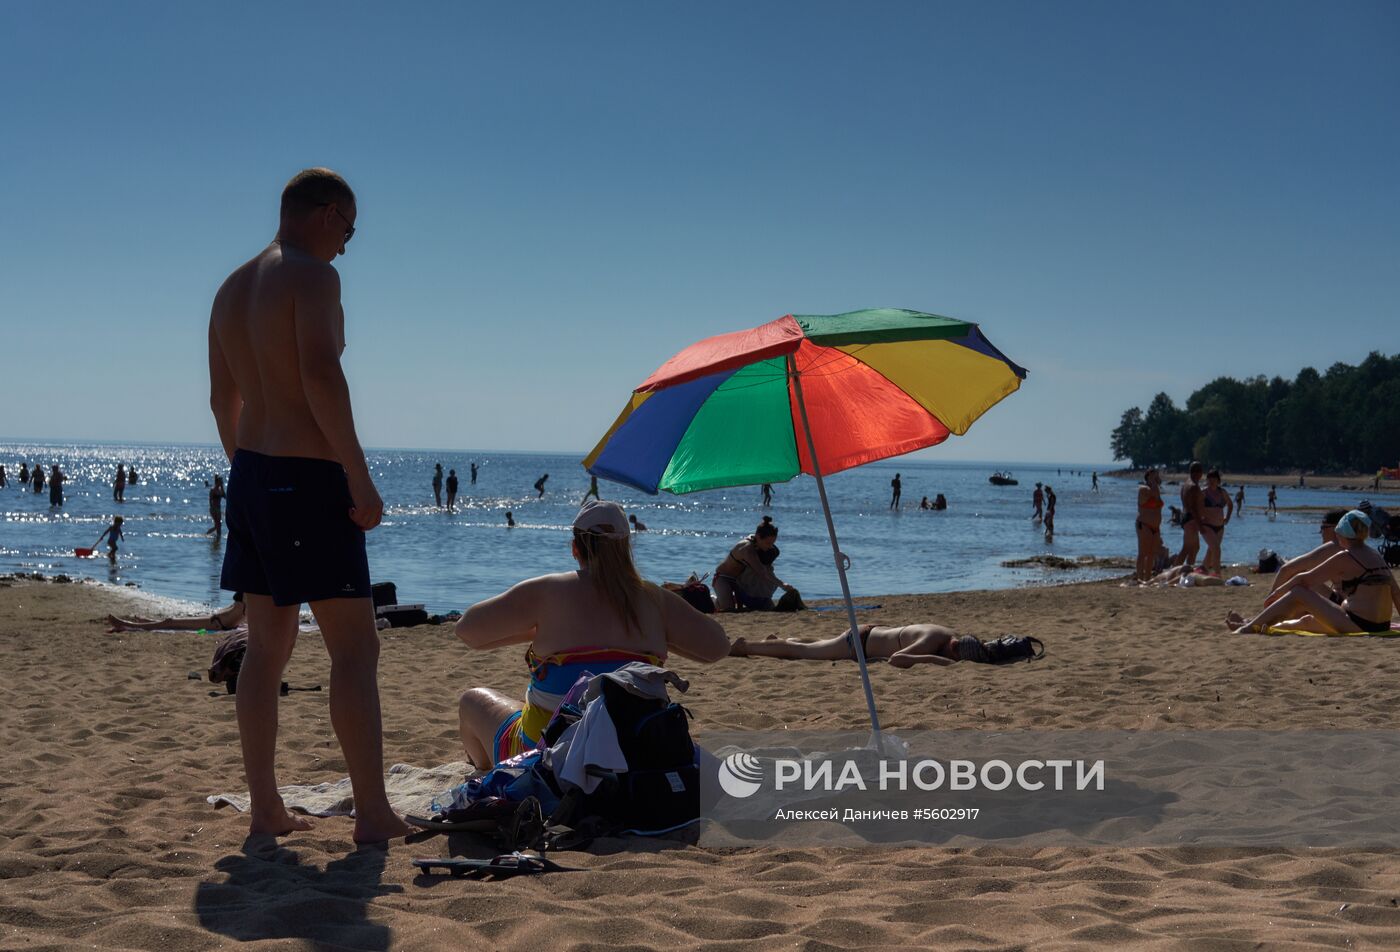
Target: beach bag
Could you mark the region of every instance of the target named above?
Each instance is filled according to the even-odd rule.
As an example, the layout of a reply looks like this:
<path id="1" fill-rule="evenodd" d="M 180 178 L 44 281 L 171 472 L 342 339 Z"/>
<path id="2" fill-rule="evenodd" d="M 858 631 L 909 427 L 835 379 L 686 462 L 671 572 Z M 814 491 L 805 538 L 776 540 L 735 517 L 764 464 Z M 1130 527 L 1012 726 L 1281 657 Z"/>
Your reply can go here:
<path id="1" fill-rule="evenodd" d="M 617 735 L 619 748 L 628 765 L 626 771 L 606 775 L 591 794 L 574 789 L 564 793 L 560 803 L 549 819 L 548 827 L 589 830 L 592 836 L 623 832 L 657 836 L 696 822 L 700 812 L 700 785 L 696 749 L 689 731 L 690 712 L 683 706 L 667 700 L 638 697 L 612 680 L 603 680 L 602 692 L 592 703 L 605 703 Z"/>
<path id="2" fill-rule="evenodd" d="M 235 694 L 238 675 L 247 650 L 248 634 L 246 630 L 238 630 L 225 635 L 217 645 L 208 672 L 208 678 L 211 683 L 225 683 L 227 694 Z"/>
<path id="3" fill-rule="evenodd" d="M 691 607 L 704 614 L 715 614 L 714 602 L 708 585 L 701 581 L 688 582 L 677 592 Z"/>
<path id="4" fill-rule="evenodd" d="M 398 604 L 398 599 L 396 585 L 392 582 L 380 582 L 371 585 L 371 594 L 373 605 L 376 610 L 384 607 Z"/>
<path id="5" fill-rule="evenodd" d="M 807 606 L 804 604 L 798 591 L 794 589 L 791 591 L 785 591 L 776 604 L 775 610 L 781 612 L 794 612 L 807 610 Z"/>
<path id="6" fill-rule="evenodd" d="M 1005 664 L 1025 660 L 1038 660 L 1044 656 L 1044 645 L 1040 640 L 1033 637 L 1017 636 L 1007 634 L 993 641 L 985 642 L 983 646 L 986 654 L 986 664 Z"/>

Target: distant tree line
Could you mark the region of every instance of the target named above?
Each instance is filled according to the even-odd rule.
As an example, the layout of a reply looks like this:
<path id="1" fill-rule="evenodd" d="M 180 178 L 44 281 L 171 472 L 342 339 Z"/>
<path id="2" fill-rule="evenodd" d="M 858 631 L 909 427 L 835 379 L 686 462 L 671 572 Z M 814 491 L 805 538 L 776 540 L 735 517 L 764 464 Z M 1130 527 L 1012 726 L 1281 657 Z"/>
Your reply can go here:
<path id="1" fill-rule="evenodd" d="M 1126 411 L 1110 437 L 1114 459 L 1129 460 L 1135 468 L 1153 465 L 1175 466 L 1193 459 L 1236 472 L 1270 472 L 1293 470 L 1370 473 L 1400 461 L 1400 354 L 1388 357 L 1373 351 L 1358 367 L 1338 362 L 1321 375 L 1313 368 L 1303 368 L 1293 381 L 1259 376 L 1243 380 L 1221 376 L 1190 395 L 1183 410 L 1166 393 L 1157 393 L 1144 413 L 1138 406 Z"/>

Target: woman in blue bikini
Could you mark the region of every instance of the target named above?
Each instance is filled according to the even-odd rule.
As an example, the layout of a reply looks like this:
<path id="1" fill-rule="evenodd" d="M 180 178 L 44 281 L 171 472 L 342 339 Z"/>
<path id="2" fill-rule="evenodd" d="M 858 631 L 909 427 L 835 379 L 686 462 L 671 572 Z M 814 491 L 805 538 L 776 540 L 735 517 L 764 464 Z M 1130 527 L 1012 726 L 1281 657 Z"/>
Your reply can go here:
<path id="1" fill-rule="evenodd" d="M 578 570 L 529 579 L 466 610 L 456 627 L 456 634 L 470 647 L 483 650 L 513 645 L 528 645 L 525 658 L 530 673 L 524 703 L 490 688 L 472 688 L 459 699 L 459 731 L 467 757 L 483 770 L 534 747 L 567 690 L 585 673 L 604 674 L 637 660 L 662 666 L 670 652 L 705 664 L 727 657 L 731 645 L 721 626 L 712 618 L 697 611 L 678 596 L 640 578 L 632 560 L 628 520 L 620 505 L 591 499 L 580 510 L 573 523 L 572 552 Z"/>

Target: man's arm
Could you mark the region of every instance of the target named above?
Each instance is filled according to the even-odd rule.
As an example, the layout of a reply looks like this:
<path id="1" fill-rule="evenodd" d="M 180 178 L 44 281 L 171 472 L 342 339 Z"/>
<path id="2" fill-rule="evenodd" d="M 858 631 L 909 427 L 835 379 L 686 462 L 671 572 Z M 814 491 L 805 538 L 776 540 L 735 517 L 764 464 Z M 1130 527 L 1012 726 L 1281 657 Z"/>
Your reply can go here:
<path id="1" fill-rule="evenodd" d="M 546 596 L 543 589 L 548 580 L 537 578 L 521 582 L 501 594 L 485 600 L 468 608 L 455 627 L 455 633 L 469 647 L 483 650 L 513 643 L 527 643 L 533 641 L 538 627 L 538 613 L 536 608 Z"/>
<path id="2" fill-rule="evenodd" d="M 1295 575 L 1312 570 L 1337 553 L 1337 547 L 1332 543 L 1324 543 L 1309 552 L 1286 562 L 1279 570 L 1266 600 L 1266 606 L 1280 592 Z"/>
<path id="3" fill-rule="evenodd" d="M 1202 514 L 1204 506 L 1203 503 L 1203 491 L 1197 487 L 1188 492 L 1184 501 L 1188 511 L 1198 522 L 1203 522 Z"/>
<path id="4" fill-rule="evenodd" d="M 328 265 L 304 265 L 296 283 L 294 315 L 301 381 L 309 408 L 320 430 L 347 474 L 354 507 L 350 516 L 363 529 L 372 529 L 382 518 L 382 503 L 370 477 L 364 453 L 355 431 L 348 387 L 340 362 L 343 326 L 339 274 Z"/>
<path id="5" fill-rule="evenodd" d="M 237 447 L 237 430 L 243 402 L 234 377 L 225 357 L 211 317 L 209 332 L 210 403 L 222 445 L 227 457 L 231 462 Z"/>

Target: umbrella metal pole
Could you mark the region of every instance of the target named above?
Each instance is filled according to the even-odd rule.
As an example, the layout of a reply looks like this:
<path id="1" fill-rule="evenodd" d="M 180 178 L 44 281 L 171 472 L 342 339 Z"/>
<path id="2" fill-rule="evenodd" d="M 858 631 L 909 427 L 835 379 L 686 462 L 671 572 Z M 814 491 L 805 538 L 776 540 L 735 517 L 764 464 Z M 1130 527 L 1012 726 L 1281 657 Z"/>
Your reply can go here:
<path id="1" fill-rule="evenodd" d="M 858 625 L 845 567 L 845 559 L 840 551 L 830 507 L 810 427 L 799 373 L 793 356 L 789 354 L 787 358 L 789 373 L 791 377 L 816 482 L 848 617 L 853 652 L 858 662 L 873 732 L 873 742 L 876 750 L 884 750 L 877 710 L 863 646 L 858 635 Z"/>

